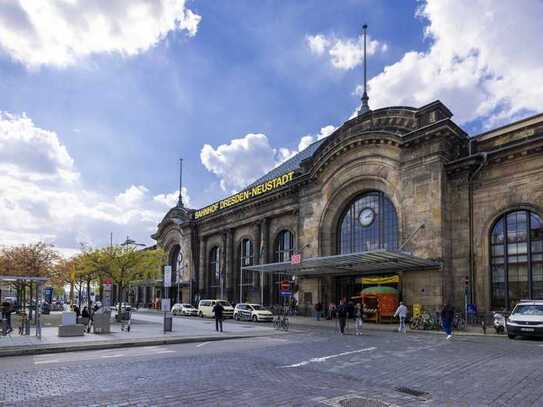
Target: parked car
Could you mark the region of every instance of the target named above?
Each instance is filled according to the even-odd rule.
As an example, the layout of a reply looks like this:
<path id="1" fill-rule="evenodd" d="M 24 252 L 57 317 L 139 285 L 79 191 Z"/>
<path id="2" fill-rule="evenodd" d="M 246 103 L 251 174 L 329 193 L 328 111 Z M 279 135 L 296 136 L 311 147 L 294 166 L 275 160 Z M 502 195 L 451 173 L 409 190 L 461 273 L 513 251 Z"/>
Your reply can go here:
<path id="1" fill-rule="evenodd" d="M 50 304 L 47 302 L 43 302 L 41 305 L 41 313 L 45 315 L 46 315 L 50 314 L 51 308 Z"/>
<path id="2" fill-rule="evenodd" d="M 126 303 L 121 303 L 120 305 L 121 311 L 132 311 L 130 304 Z M 114 305 L 110 306 L 111 311 L 117 311 L 119 307 L 119 304 Z"/>
<path id="3" fill-rule="evenodd" d="M 531 300 L 529 301 L 521 301 L 516 305 L 506 322 L 508 338 L 513 339 L 517 336 L 543 336 L 543 300 Z"/>
<path id="4" fill-rule="evenodd" d="M 224 318 L 233 318 L 233 314 L 234 310 L 231 304 L 227 301 L 223 300 L 210 299 L 208 300 L 200 300 L 198 307 L 198 315 L 203 318 L 204 317 L 210 317 L 210 318 L 214 317 L 213 307 L 219 302 L 224 308 L 223 315 Z"/>
<path id="5" fill-rule="evenodd" d="M 190 304 L 187 304 L 177 303 L 172 306 L 171 312 L 173 315 L 190 316 L 198 316 L 198 309 L 197 309 Z"/>
<path id="6" fill-rule="evenodd" d="M 235 306 L 233 318 L 237 320 L 250 320 L 255 322 L 262 321 L 273 321 L 273 314 L 268 310 L 262 306 L 258 304 L 240 303 Z"/>
<path id="7" fill-rule="evenodd" d="M 54 301 L 51 305 L 51 311 L 63 311 L 64 309 L 64 304 L 60 301 Z"/>

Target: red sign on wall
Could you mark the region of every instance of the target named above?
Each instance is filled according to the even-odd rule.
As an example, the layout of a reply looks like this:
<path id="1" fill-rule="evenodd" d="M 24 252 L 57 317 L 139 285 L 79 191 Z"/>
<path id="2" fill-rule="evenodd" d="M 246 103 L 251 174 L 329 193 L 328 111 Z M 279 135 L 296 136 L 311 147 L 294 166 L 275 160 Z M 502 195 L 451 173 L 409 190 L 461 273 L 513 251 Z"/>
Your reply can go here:
<path id="1" fill-rule="evenodd" d="M 283 291 L 289 291 L 290 287 L 290 282 L 287 280 L 285 280 L 280 283 L 280 290 Z"/>
<path id="2" fill-rule="evenodd" d="M 291 263 L 292 265 L 296 265 L 301 264 L 301 254 L 293 254 L 291 257 Z"/>

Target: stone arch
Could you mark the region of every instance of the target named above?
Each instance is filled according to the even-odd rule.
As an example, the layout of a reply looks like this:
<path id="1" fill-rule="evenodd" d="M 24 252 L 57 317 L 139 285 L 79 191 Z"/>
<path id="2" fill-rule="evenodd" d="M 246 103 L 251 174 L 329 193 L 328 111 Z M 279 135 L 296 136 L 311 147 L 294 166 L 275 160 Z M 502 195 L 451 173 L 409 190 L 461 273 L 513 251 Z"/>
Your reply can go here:
<path id="1" fill-rule="evenodd" d="M 485 293 L 480 297 L 484 304 L 482 305 L 489 310 L 491 306 L 492 292 L 490 265 L 490 236 L 494 227 L 501 218 L 511 212 L 522 210 L 526 210 L 534 213 L 543 219 L 543 207 L 535 204 L 523 202 L 525 203 L 513 203 L 501 206 L 498 210 L 493 211 L 491 215 L 487 216 L 474 240 L 474 252 L 475 276 L 477 291 Z M 481 270 L 477 269 L 477 265 L 480 265 Z"/>
<path id="2" fill-rule="evenodd" d="M 337 226 L 340 218 L 347 207 L 355 197 L 365 192 L 375 191 L 379 191 L 384 193 L 386 197 L 390 199 L 396 210 L 398 221 L 398 230 L 399 240 L 402 235 L 402 209 L 400 206 L 399 192 L 393 187 L 389 181 L 381 177 L 369 176 L 363 176 L 351 180 L 340 189 L 335 192 L 327 203 L 323 211 L 319 224 L 319 256 L 336 255 L 337 247 Z"/>

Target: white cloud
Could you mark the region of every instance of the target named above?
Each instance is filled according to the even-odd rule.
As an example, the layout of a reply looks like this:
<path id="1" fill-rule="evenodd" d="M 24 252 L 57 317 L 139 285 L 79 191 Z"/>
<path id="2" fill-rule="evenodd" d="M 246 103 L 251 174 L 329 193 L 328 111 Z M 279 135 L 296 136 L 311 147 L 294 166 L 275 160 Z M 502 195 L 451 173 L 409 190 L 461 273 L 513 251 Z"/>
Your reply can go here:
<path id="1" fill-rule="evenodd" d="M 277 148 L 272 147 L 266 135 L 250 133 L 241 138 L 231 140 L 230 143 L 221 145 L 215 148 L 207 144 L 203 146 L 200 155 L 202 164 L 220 179 L 221 188 L 226 192 L 234 192 L 243 189 L 275 167 L 282 163 L 304 149 L 313 142 L 328 136 L 335 130 L 335 126 L 329 125 L 321 128 L 319 135 L 307 135 L 302 137 L 298 145 L 298 150 L 292 150 L 283 147 Z"/>
<path id="2" fill-rule="evenodd" d="M 351 38 L 340 38 L 333 36 L 328 36 L 321 34 L 311 35 L 306 36 L 306 42 L 311 52 L 316 55 L 321 56 L 327 53 L 333 66 L 338 69 L 343 70 L 348 70 L 352 69 L 363 62 L 363 35 L 355 39 Z M 387 44 L 372 39 L 368 35 L 367 44 L 367 54 L 372 55 L 378 52 L 386 52 L 388 48 Z"/>
<path id="3" fill-rule="evenodd" d="M 178 203 L 179 195 L 179 190 L 174 192 L 165 194 L 160 194 L 153 197 L 153 200 L 163 205 L 168 208 L 174 207 Z M 182 197 L 184 206 L 191 207 L 191 199 L 189 195 L 186 187 L 182 187 Z"/>
<path id="4" fill-rule="evenodd" d="M 393 105 L 405 105 L 420 106 L 439 98 L 450 107 L 459 122 L 464 123 L 479 119 L 485 119 L 485 127 L 491 127 L 541 109 L 543 105 L 543 66 L 541 57 L 543 53 L 543 42 L 535 40 L 543 37 L 543 9 L 540 2 L 524 2 L 521 8 L 513 2 L 496 2 L 488 0 L 458 0 L 451 3 L 431 0 L 423 4 L 417 14 L 427 21 L 425 35 L 433 41 L 427 52 L 408 51 L 396 64 L 385 67 L 384 71 L 369 81 L 370 107 L 375 108 Z"/>
<path id="5" fill-rule="evenodd" d="M 65 146 L 60 141 L 56 133 L 39 128 L 25 115 L 15 115 L 0 112 L 0 245 L 8 245 L 46 240 L 65 251 L 78 248 L 81 241 L 93 245 L 108 241 L 109 232 L 113 232 L 118 240 L 123 239 L 128 234 L 137 241 L 151 243 L 150 235 L 164 215 L 167 208 L 173 206 L 169 197 L 173 194 L 161 194 L 153 197 L 145 186 L 133 185 L 112 197 L 87 189 L 81 182 L 73 160 Z M 188 194 L 185 189 L 184 194 L 189 202 Z"/>
<path id="6" fill-rule="evenodd" d="M 0 1 L 0 47 L 12 57 L 29 67 L 38 67 L 44 65 L 63 67 L 76 63 L 80 58 L 99 53 L 117 53 L 130 56 L 144 52 L 155 45 L 169 33 L 175 30 L 185 30 L 190 38 L 196 34 L 201 17 L 185 7 L 185 0 L 63 0 L 44 0 L 38 1 L 25 0 L 21 1 Z"/>
<path id="7" fill-rule="evenodd" d="M 260 176 L 270 170 L 280 161 L 284 158 L 285 150 L 279 150 L 272 147 L 266 135 L 250 133 L 241 138 L 231 140 L 229 144 L 224 144 L 215 148 L 208 144 L 203 145 L 200 155 L 201 161 L 208 171 L 212 172 L 220 178 L 220 185 L 223 190 L 231 192 L 245 187 Z"/>
<path id="8" fill-rule="evenodd" d="M 319 134 L 315 135 L 309 135 L 303 136 L 300 140 L 298 147 L 298 152 L 303 150 L 316 141 L 320 140 L 328 136 L 333 133 L 336 127 L 332 125 L 328 125 L 321 128 Z"/>

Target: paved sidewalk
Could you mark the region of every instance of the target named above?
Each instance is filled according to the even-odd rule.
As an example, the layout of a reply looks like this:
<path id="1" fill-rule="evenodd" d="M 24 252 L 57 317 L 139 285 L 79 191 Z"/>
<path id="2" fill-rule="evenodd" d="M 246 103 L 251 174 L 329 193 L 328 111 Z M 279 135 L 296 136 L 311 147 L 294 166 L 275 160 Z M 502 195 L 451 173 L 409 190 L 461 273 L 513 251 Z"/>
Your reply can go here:
<path id="1" fill-rule="evenodd" d="M 315 318 L 300 316 L 289 316 L 289 323 L 293 329 L 305 327 L 317 328 L 338 329 L 337 323 L 337 319 L 333 320 L 322 319 L 318 322 Z M 463 336 L 477 336 L 498 337 L 507 338 L 507 335 L 503 334 L 496 334 L 492 326 L 487 329 L 487 334 L 484 334 L 481 327 L 477 326 L 470 326 L 462 331 L 455 330 L 452 335 Z M 369 330 L 393 332 L 397 332 L 398 330 L 399 324 L 379 324 L 371 322 L 365 322 L 364 321 L 362 331 Z M 416 334 L 420 333 L 425 334 L 444 335 L 443 331 L 425 330 L 412 330 L 407 328 L 408 333 Z M 354 333 L 354 320 L 347 320 L 347 333 Z"/>
<path id="2" fill-rule="evenodd" d="M 42 338 L 40 339 L 34 335 L 22 336 L 13 333 L 7 336 L 0 336 L 0 356 L 13 356 L 23 354 L 30 354 L 64 352 L 78 350 L 86 350 L 105 349 L 119 347 L 159 345 L 177 343 L 222 340 L 280 334 L 268 324 L 254 324 L 240 323 L 230 320 L 224 321 L 224 332 L 220 333 L 215 331 L 215 321 L 210 319 L 188 318 L 173 318 L 173 332 L 163 332 L 162 318 L 161 314 L 134 313 L 130 332 L 122 331 L 119 323 L 111 323 L 111 334 L 87 334 L 77 337 L 58 337 L 58 327 L 42 327 Z M 30 331 L 34 334 L 34 328 Z"/>

